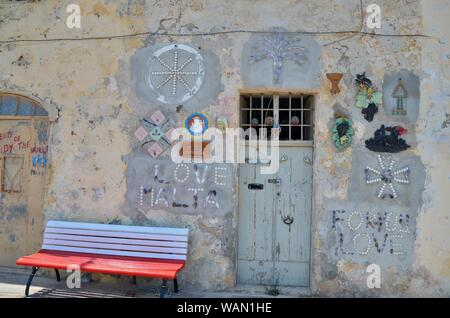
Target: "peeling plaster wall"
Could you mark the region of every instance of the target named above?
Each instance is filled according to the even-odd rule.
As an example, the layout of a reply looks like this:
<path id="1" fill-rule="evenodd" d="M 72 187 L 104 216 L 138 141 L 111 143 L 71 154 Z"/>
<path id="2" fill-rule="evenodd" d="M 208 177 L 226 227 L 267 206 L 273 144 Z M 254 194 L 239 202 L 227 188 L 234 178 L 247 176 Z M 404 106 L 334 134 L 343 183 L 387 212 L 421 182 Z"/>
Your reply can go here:
<path id="1" fill-rule="evenodd" d="M 409 1 L 374 0 L 382 9 L 382 33 L 429 34 L 437 38 L 348 36 L 320 35 L 313 38 L 318 45 L 318 66 L 309 83 L 289 74 L 279 87 L 301 89 L 300 83 L 318 92 L 316 100 L 313 193 L 311 288 L 313 293 L 324 296 L 381 295 L 450 296 L 449 176 L 450 140 L 449 112 L 450 54 L 448 13 L 450 6 L 446 0 Z M 237 201 L 236 191 L 237 172 L 233 177 L 230 207 L 223 213 L 179 214 L 157 209 L 145 214 L 132 211 L 126 195 L 130 184 L 127 158 L 134 157 L 136 142 L 133 134 L 143 113 L 166 106 L 140 98 L 133 86 L 132 61 L 139 52 L 155 45 L 177 42 L 199 47 L 220 64 L 214 94 L 201 105 L 189 104 L 189 110 L 203 111 L 213 118 L 225 115 L 231 127 L 238 127 L 238 89 L 252 84 L 249 67 L 242 63 L 242 56 L 252 39 L 248 32 L 210 36 L 180 37 L 169 35 L 158 38 L 145 36 L 83 41 L 30 42 L 0 45 L 0 91 L 14 92 L 35 97 L 49 111 L 54 120 L 50 128 L 49 174 L 44 212 L 46 219 L 55 219 L 169 226 L 188 226 L 191 230 L 189 259 L 181 277 L 184 287 L 205 290 L 231 289 L 235 284 Z M 359 1 L 324 1 L 262 0 L 256 7 L 253 1 L 133 1 L 77 0 L 82 10 L 82 30 L 65 27 L 66 1 L 49 0 L 41 2 L 0 6 L 0 39 L 59 38 L 87 37 L 150 31 L 176 33 L 220 31 L 230 29 L 265 30 L 280 28 L 290 31 L 360 30 Z M 373 198 L 359 197 L 357 190 L 365 194 L 364 183 L 358 190 L 351 187 L 363 167 L 356 154 L 376 158 L 364 146 L 364 141 L 383 123 L 400 124 L 385 114 L 382 106 L 372 123 L 368 123 L 355 106 L 354 75 L 363 71 L 381 91 L 385 75 L 408 70 L 420 79 L 420 101 L 417 121 L 409 124 L 408 142 L 412 147 L 403 153 L 418 162 L 413 166 L 423 171 L 415 204 L 399 205 L 394 212 L 407 211 L 414 216 L 407 258 L 400 261 L 390 254 L 351 257 L 335 254 L 336 240 L 332 227 L 332 211 L 336 209 L 382 209 L 387 207 Z M 329 129 L 336 103 L 353 119 L 355 132 L 352 146 L 338 154 L 332 144 Z M 372 262 L 382 265 L 382 289 L 366 288 L 366 266 Z M 330 95 L 327 72 L 343 72 L 340 95 Z M 174 113 L 176 105 L 168 105 L 167 109 Z"/>

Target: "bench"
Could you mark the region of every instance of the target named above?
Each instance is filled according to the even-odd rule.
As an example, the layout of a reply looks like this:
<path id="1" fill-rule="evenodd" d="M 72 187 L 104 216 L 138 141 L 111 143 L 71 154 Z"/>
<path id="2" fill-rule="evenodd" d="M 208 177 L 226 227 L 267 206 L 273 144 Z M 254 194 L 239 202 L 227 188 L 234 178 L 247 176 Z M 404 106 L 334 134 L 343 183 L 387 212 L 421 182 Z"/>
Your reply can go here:
<path id="1" fill-rule="evenodd" d="M 24 295 L 29 296 L 29 289 L 35 275 L 39 268 L 51 268 L 55 270 L 57 280 L 60 281 L 59 270 L 67 270 L 68 266 L 79 266 L 80 271 L 108 274 L 125 275 L 133 276 L 133 282 L 136 283 L 136 276 L 159 278 L 163 280 L 160 291 L 160 297 L 165 298 L 168 280 L 173 280 L 175 293 L 178 292 L 177 274 L 184 267 L 187 254 L 188 228 L 168 228 L 103 224 L 57 221 L 48 221 L 44 234 L 42 249 L 37 253 L 19 258 L 15 264 L 22 266 L 32 266 L 32 272 L 28 280 Z"/>

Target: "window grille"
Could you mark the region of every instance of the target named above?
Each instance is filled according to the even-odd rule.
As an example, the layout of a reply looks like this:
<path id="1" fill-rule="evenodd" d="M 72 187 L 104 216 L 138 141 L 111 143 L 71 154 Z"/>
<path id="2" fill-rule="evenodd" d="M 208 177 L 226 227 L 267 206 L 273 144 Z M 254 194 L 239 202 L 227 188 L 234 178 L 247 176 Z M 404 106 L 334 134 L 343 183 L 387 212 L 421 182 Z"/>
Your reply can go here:
<path id="1" fill-rule="evenodd" d="M 250 128 L 254 128 L 258 138 L 260 135 L 260 128 L 266 128 L 268 138 L 271 138 L 271 128 L 279 126 L 281 128 L 279 140 L 288 141 L 313 141 L 313 109 L 314 95 L 279 95 L 249 94 L 247 95 L 241 95 L 241 127 L 246 131 Z M 251 133 L 247 133 L 246 138 L 254 138 Z"/>

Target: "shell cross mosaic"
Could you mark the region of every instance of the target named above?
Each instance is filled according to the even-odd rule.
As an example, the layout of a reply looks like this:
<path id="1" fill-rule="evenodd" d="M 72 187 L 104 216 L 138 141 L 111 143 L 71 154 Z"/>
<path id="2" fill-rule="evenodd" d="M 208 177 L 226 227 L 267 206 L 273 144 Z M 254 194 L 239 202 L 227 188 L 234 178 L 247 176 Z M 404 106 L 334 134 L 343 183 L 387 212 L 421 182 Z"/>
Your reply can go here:
<path id="1" fill-rule="evenodd" d="M 381 199 L 389 198 L 394 199 L 398 197 L 398 195 L 395 189 L 394 184 L 409 184 L 409 178 L 410 170 L 407 166 L 400 168 L 396 168 L 398 162 L 391 156 L 383 156 L 379 154 L 377 157 L 379 167 L 375 168 L 368 166 L 365 169 L 365 179 L 367 184 L 381 183 L 380 187 L 377 193 L 377 197 Z"/>

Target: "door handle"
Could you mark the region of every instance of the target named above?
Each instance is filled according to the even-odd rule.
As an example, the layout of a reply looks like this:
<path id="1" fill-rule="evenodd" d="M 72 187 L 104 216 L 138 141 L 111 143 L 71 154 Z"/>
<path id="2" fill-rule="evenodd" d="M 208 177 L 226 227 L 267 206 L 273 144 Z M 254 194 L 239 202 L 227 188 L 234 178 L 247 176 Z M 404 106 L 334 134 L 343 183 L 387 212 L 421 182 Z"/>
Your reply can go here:
<path id="1" fill-rule="evenodd" d="M 263 184 L 257 183 L 252 183 L 248 184 L 248 189 L 253 190 L 263 190 L 264 186 Z"/>

